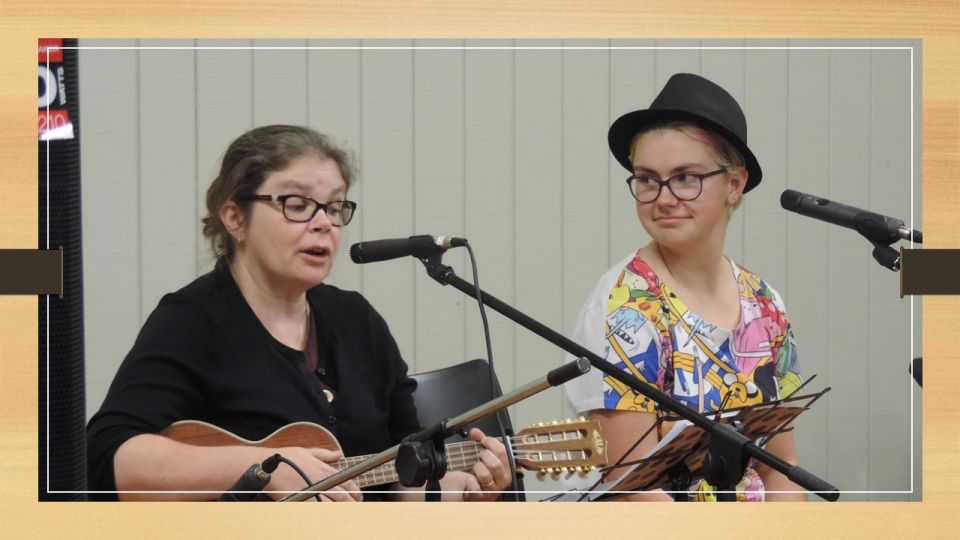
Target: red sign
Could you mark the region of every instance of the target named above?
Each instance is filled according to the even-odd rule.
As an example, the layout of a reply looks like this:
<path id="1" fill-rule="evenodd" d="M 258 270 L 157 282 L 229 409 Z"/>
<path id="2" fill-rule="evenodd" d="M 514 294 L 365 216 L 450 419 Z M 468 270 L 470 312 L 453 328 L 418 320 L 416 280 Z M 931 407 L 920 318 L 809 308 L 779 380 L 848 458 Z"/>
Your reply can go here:
<path id="1" fill-rule="evenodd" d="M 63 64 L 63 39 L 38 39 L 38 80 L 39 84 L 38 103 L 38 134 L 40 140 L 72 139 L 74 135 L 72 122 L 70 120 L 67 108 L 68 102 L 67 85 L 65 79 L 65 70 Z"/>
<path id="2" fill-rule="evenodd" d="M 63 109 L 53 109 L 48 112 L 43 110 L 38 111 L 38 128 L 40 140 L 48 140 L 73 138 L 73 127 L 69 119 L 67 110 Z"/>
<path id="3" fill-rule="evenodd" d="M 40 38 L 38 41 L 38 61 L 40 64 L 51 63 L 59 63 L 63 62 L 62 39 Z"/>

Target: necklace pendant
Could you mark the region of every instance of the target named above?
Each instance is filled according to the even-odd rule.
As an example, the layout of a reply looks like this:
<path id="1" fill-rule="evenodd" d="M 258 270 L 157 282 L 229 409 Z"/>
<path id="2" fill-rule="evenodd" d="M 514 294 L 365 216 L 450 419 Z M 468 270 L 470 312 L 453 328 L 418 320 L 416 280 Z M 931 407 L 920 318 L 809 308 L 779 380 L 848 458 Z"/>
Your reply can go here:
<path id="1" fill-rule="evenodd" d="M 329 389 L 323 388 L 323 393 L 328 402 L 328 403 L 332 403 L 334 399 L 334 395 Z"/>

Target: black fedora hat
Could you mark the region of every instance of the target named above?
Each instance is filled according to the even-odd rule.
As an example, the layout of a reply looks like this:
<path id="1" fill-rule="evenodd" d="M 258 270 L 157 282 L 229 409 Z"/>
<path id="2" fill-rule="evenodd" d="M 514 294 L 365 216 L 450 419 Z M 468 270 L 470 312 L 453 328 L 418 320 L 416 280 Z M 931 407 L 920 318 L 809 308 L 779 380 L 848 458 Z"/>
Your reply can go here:
<path id="1" fill-rule="evenodd" d="M 709 80 L 695 74 L 679 73 L 672 76 L 651 104 L 649 109 L 633 111 L 618 118 L 611 126 L 608 133 L 608 143 L 613 155 L 622 166 L 632 173 L 634 169 L 629 157 L 631 144 L 637 132 L 652 124 L 673 120 L 688 121 L 718 134 L 728 140 L 743 156 L 749 176 L 744 192 L 749 191 L 761 182 L 762 171 L 756 158 L 747 145 L 747 128 L 745 115 L 736 101 L 726 90 Z"/>

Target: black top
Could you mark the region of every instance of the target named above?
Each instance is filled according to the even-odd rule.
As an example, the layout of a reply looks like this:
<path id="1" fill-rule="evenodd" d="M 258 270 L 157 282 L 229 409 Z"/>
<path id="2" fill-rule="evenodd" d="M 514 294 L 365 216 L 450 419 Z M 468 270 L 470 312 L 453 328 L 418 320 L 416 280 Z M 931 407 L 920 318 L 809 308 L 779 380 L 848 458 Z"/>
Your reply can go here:
<path id="1" fill-rule="evenodd" d="M 228 271 L 215 271 L 201 277 L 179 291 L 163 297 L 142 328 L 133 347 L 121 365 L 100 408 L 87 425 L 89 490 L 115 490 L 113 459 L 117 447 L 137 434 L 156 433 L 178 420 L 203 420 L 249 440 L 261 439 L 291 422 L 308 421 L 323 425 L 335 435 L 347 456 L 380 452 L 419 428 L 411 394 L 416 387 L 384 320 L 360 294 L 323 284 L 306 292 L 314 317 L 321 377 L 338 391 L 334 403 L 328 403 L 317 375 L 307 370 L 304 352 L 287 347 L 271 336 L 246 302 Z"/>

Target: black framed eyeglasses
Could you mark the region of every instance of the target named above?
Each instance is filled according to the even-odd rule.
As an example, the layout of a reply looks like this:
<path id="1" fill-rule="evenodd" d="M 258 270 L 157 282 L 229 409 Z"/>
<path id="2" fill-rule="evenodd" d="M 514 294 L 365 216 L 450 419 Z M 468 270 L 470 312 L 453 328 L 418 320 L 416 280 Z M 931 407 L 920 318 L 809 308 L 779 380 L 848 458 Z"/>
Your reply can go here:
<path id="1" fill-rule="evenodd" d="M 665 185 L 678 200 L 689 201 L 696 199 L 702 193 L 702 183 L 704 179 L 718 175 L 727 171 L 728 167 L 722 167 L 714 171 L 700 174 L 687 172 L 681 173 L 664 180 L 648 175 L 632 175 L 625 179 L 631 194 L 639 203 L 648 203 L 656 201 Z"/>
<path id="2" fill-rule="evenodd" d="M 321 203 L 309 197 L 297 195 L 273 195 L 257 194 L 236 198 L 240 201 L 275 201 L 281 203 L 282 211 L 285 218 L 290 221 L 302 223 L 311 221 L 322 208 L 333 226 L 344 226 L 350 223 L 357 208 L 357 203 L 349 200 L 334 201 L 327 203 Z"/>

